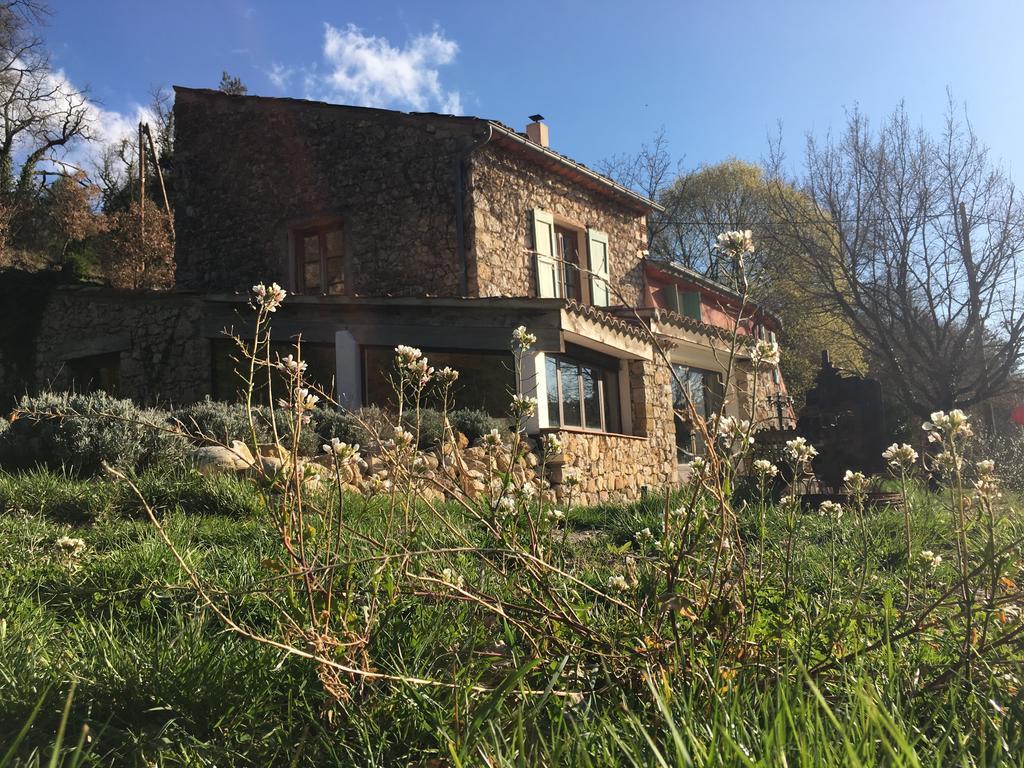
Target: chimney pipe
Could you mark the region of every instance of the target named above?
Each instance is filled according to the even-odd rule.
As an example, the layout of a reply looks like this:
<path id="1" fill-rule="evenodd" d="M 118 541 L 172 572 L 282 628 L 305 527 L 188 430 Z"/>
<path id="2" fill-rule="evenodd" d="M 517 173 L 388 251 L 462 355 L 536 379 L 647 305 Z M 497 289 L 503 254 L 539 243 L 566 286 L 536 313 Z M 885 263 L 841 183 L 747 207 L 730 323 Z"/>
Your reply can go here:
<path id="1" fill-rule="evenodd" d="M 526 132 L 529 139 L 543 147 L 549 147 L 549 129 L 547 125 L 539 120 L 535 120 L 527 125 Z"/>

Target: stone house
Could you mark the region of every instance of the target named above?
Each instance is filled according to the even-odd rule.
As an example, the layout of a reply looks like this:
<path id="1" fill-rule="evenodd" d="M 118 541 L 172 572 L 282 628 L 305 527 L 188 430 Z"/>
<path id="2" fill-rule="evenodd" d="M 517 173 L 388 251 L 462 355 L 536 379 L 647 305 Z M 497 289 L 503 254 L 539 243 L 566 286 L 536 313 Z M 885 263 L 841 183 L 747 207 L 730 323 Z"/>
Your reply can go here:
<path id="1" fill-rule="evenodd" d="M 674 484 L 680 463 L 702 450 L 696 433 L 673 413 L 684 390 L 709 413 L 724 399 L 731 414 L 755 412 L 760 423 L 791 424 L 792 415 L 778 371 L 761 375 L 755 392 L 745 346 L 729 369 L 729 340 L 740 309 L 739 297 L 720 284 L 648 257 L 646 216 L 658 205 L 550 148 L 546 123 L 533 121 L 523 134 L 493 120 L 334 105 L 289 99 L 242 96 L 178 87 L 175 100 L 176 290 L 165 294 L 130 294 L 91 287 L 56 291 L 43 318 L 37 360 L 43 377 L 57 385 L 104 386 L 145 401 L 234 397 L 239 385 L 225 329 L 251 334 L 246 289 L 254 283 L 277 281 L 292 294 L 274 317 L 274 335 L 285 344 L 299 338 L 312 376 L 348 407 L 388 402 L 387 370 L 396 344 L 419 346 L 435 366 L 450 365 L 461 372 L 458 404 L 503 413 L 515 388 L 537 397 L 538 408 L 528 427 L 533 435 L 556 431 L 584 479 L 585 502 L 633 498 L 645 488 Z M 781 325 L 773 314 L 747 305 L 737 331 L 744 336 L 774 338 Z M 518 382 L 513 374 L 509 334 L 522 324 L 538 337 Z"/>

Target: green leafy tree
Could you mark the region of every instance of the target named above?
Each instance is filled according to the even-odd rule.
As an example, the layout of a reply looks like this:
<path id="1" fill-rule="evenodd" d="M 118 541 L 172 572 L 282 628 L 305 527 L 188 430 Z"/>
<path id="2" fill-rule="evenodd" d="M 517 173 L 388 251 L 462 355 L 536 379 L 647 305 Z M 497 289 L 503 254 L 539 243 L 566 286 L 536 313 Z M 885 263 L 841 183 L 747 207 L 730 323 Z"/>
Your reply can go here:
<path id="1" fill-rule="evenodd" d="M 666 209 L 664 220 L 652 244 L 652 256 L 680 263 L 730 286 L 735 279 L 731 262 L 720 260 L 714 246 L 717 235 L 724 230 L 751 229 L 759 246 L 747 265 L 749 284 L 754 298 L 779 316 L 783 323 L 781 368 L 791 394 L 799 401 L 814 382 L 822 350 L 828 350 L 835 365 L 850 370 L 862 370 L 865 364 L 852 327 L 842 314 L 818 301 L 807 283 L 814 277 L 797 251 L 801 242 L 789 231 L 790 223 L 777 215 L 772 203 L 774 194 L 784 194 L 794 210 L 811 205 L 809 201 L 792 187 L 780 188 L 770 182 L 760 166 L 734 159 L 682 174 L 659 197 Z"/>

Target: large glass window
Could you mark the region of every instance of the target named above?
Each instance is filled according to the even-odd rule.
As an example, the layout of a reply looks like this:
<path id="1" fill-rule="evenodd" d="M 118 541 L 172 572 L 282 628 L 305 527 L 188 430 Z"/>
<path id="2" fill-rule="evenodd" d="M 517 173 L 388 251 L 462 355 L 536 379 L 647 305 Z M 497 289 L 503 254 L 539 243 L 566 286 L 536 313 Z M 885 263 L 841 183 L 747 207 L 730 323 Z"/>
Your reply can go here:
<path id="1" fill-rule="evenodd" d="M 119 394 L 120 386 L 120 351 L 106 354 L 95 355 L 68 360 L 66 365 L 70 378 L 71 388 L 75 391 L 82 393 L 89 393 L 101 390 L 115 396 Z"/>
<path id="2" fill-rule="evenodd" d="M 714 372 L 679 364 L 673 364 L 674 375 L 672 382 L 673 403 L 677 452 L 678 459 L 683 461 L 706 453 L 706 446 L 700 431 L 696 427 L 693 418 L 693 410 L 699 418 L 705 419 L 718 412 L 722 402 L 722 386 L 720 374 Z M 694 408 L 690 411 L 690 403 Z"/>
<path id="3" fill-rule="evenodd" d="M 507 417 L 512 394 L 516 391 L 513 359 L 508 352 L 446 351 L 423 348 L 423 353 L 429 360 L 430 365 L 438 369 L 448 366 L 458 371 L 460 375 L 453 388 L 454 408 L 480 408 L 494 416 Z M 364 402 L 390 408 L 396 405 L 393 385 L 395 352 L 392 347 L 368 347 L 363 348 L 364 372 Z M 424 405 L 435 407 L 441 405 L 430 396 Z"/>
<path id="4" fill-rule="evenodd" d="M 617 432 L 621 430 L 617 361 L 611 358 L 599 364 L 574 357 L 549 355 L 546 359 L 546 376 L 549 425 L 598 431 Z"/>
<path id="5" fill-rule="evenodd" d="M 213 399 L 223 401 L 234 402 L 244 399 L 250 365 L 234 342 L 227 339 L 213 340 L 211 350 L 213 381 Z M 307 365 L 305 379 L 316 388 L 333 395 L 336 366 L 335 344 L 302 342 L 300 357 Z M 256 402 L 263 404 L 268 403 L 267 386 L 267 368 L 257 368 L 254 385 Z M 270 376 L 275 400 L 286 395 L 288 378 L 275 368 L 270 368 Z M 295 355 L 294 344 L 284 341 L 271 343 L 270 360 L 275 361 L 290 354 Z"/>

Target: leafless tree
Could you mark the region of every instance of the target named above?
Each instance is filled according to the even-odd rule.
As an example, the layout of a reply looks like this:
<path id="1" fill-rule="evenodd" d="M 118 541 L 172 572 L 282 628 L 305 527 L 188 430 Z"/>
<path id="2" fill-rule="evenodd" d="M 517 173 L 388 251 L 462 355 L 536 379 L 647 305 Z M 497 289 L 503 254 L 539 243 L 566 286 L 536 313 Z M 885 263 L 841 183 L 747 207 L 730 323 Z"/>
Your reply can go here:
<path id="1" fill-rule="evenodd" d="M 809 137 L 806 149 L 806 175 L 801 186 L 811 205 L 781 193 L 772 197 L 776 215 L 789 223 L 784 231 L 796 240 L 793 251 L 803 255 L 814 281 L 809 287 L 823 303 L 839 310 L 848 320 L 867 357 L 887 386 L 914 413 L 925 418 L 932 410 L 974 406 L 1001 392 L 1018 368 L 1024 348 L 1024 307 L 1020 300 L 1019 272 L 1024 243 L 1024 212 L 1012 181 L 991 158 L 966 119 L 960 119 L 951 101 L 941 135 L 934 138 L 912 125 L 902 106 L 876 131 L 858 110 L 850 114 L 843 136 L 821 142 Z"/>
<path id="2" fill-rule="evenodd" d="M 89 137 L 89 106 L 84 93 L 74 88 L 51 68 L 48 53 L 33 28 L 48 14 L 46 7 L 34 0 L 9 0 L 0 4 L 0 201 L 10 206 L 21 202 L 34 187 L 34 175 L 38 165 L 45 160 L 60 161 L 60 151 L 77 139 Z"/>
<path id="3" fill-rule="evenodd" d="M 669 149 L 665 128 L 661 127 L 654 135 L 650 142 L 642 144 L 639 151 L 633 154 L 624 154 L 616 155 L 599 163 L 597 168 L 601 173 L 619 183 L 644 195 L 650 199 L 658 201 L 679 174 L 679 164 L 673 163 Z M 654 211 L 648 218 L 649 242 L 654 243 L 669 224 L 669 220 L 666 214 Z"/>

